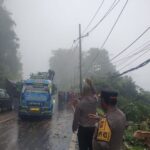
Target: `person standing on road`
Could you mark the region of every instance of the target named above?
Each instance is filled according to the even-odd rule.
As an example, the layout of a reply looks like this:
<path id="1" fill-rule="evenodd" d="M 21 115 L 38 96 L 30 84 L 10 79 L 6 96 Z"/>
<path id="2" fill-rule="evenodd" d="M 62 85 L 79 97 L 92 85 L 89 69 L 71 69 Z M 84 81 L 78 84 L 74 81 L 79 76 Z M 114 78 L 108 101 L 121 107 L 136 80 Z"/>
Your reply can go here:
<path id="1" fill-rule="evenodd" d="M 91 120 L 88 115 L 91 114 L 96 114 L 96 110 L 97 102 L 96 98 L 94 97 L 93 88 L 91 88 L 92 82 L 88 80 L 90 83 L 90 85 L 87 81 L 83 88 L 82 96 L 80 102 L 78 102 L 77 107 L 76 105 L 74 116 L 72 128 L 73 132 L 77 131 L 78 129 L 78 134 L 79 150 L 93 150 L 92 147 L 92 141 L 95 129 L 95 120 Z"/>
<path id="2" fill-rule="evenodd" d="M 97 129 L 96 128 L 93 140 L 93 149 L 96 150 L 121 150 L 122 143 L 123 139 L 123 135 L 125 128 L 127 124 L 125 115 L 121 110 L 117 108 L 116 103 L 117 105 L 117 97 L 118 93 L 113 91 L 101 91 L 101 107 L 106 113 L 104 117 L 100 119 Z"/>

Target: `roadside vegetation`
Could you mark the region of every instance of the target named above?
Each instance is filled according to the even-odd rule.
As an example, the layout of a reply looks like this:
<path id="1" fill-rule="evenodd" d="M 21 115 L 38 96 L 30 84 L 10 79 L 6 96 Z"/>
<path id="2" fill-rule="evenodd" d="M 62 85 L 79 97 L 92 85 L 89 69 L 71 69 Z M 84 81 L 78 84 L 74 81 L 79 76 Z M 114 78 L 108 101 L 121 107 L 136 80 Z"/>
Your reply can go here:
<path id="1" fill-rule="evenodd" d="M 98 93 L 102 89 L 108 89 L 106 88 L 112 89 L 118 91 L 119 95 L 118 102 L 119 100 L 119 107 L 126 113 L 127 119 L 129 123 L 124 136 L 124 142 L 125 150 L 142 150 L 147 147 L 144 143 L 144 140 L 138 141 L 133 135 L 135 131 L 139 130 L 150 131 L 150 92 L 143 89 L 136 85 L 132 78 L 128 76 L 114 77 L 118 73 L 114 65 L 110 62 L 108 52 L 102 48 L 102 50 L 95 48 L 93 48 L 83 53 L 83 76 L 92 78 Z M 60 49 L 53 51 L 53 57 L 50 58 L 50 66 L 56 73 L 56 82 L 60 90 L 68 90 L 71 89 L 76 91 L 79 83 L 78 62 L 78 54 L 77 50 L 72 54 L 71 50 Z M 98 57 L 93 65 L 92 60 L 98 55 Z"/>
<path id="2" fill-rule="evenodd" d="M 20 61 L 20 55 L 18 51 L 19 47 L 19 40 L 15 32 L 15 28 L 14 30 L 15 25 L 16 25 L 11 16 L 11 13 L 5 8 L 3 4 L 3 0 L 0 0 L 0 87 L 4 87 L 4 82 L 6 78 L 7 78 L 11 80 L 17 80 L 21 79 L 22 73 L 22 65 Z"/>
<path id="3" fill-rule="evenodd" d="M 115 66 L 111 63 L 109 58 L 108 51 L 104 49 L 92 48 L 90 50 L 84 51 L 83 56 L 82 68 L 83 72 L 83 78 L 89 77 L 93 80 L 98 93 L 102 88 L 107 88 L 115 90 L 119 92 L 119 106 L 126 114 L 128 122 L 129 120 L 129 125 L 125 133 L 124 138 L 124 144 L 126 149 L 133 150 L 143 150 L 146 146 L 143 141 L 136 140 L 133 135 L 135 131 L 139 130 L 150 131 L 150 92 L 143 89 L 136 85 L 132 78 L 128 76 L 114 77 L 118 73 Z M 0 0 L 0 88 L 4 87 L 4 82 L 6 78 L 13 80 L 20 80 L 22 76 L 22 65 L 20 59 L 20 55 L 18 51 L 19 47 L 19 40 L 14 30 L 15 24 L 11 16 L 11 13 L 7 11 L 3 4 L 3 0 Z M 50 68 L 55 71 L 56 75 L 55 77 L 55 81 L 60 90 L 68 90 L 72 89 L 77 91 L 79 82 L 78 63 L 78 50 L 76 49 L 73 50 L 69 49 L 59 49 L 57 50 L 53 50 L 53 55 L 50 59 Z M 96 60 L 93 65 L 93 59 L 97 56 Z"/>

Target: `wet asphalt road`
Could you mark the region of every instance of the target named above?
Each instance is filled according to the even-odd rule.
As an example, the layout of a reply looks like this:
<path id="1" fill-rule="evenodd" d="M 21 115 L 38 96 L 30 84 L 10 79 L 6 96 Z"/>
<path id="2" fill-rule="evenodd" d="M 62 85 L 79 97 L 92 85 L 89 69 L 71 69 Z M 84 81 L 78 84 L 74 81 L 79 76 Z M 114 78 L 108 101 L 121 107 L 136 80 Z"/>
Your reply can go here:
<path id="1" fill-rule="evenodd" d="M 19 120 L 17 116 L 14 119 L 0 124 L 0 150 L 68 150 L 71 140 L 72 134 L 71 127 L 72 123 L 72 119 L 73 113 L 72 115 L 72 110 L 70 110 L 63 105 L 59 105 L 55 104 L 54 114 L 53 115 L 52 119 L 40 119 L 34 118 L 23 120 Z"/>

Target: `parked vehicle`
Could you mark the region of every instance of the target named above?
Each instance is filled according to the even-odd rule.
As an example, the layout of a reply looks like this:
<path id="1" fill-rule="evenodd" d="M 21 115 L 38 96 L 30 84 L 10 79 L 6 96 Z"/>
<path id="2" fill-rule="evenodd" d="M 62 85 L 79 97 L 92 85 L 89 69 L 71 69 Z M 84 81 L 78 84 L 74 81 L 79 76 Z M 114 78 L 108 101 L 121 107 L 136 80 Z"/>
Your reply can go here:
<path id="1" fill-rule="evenodd" d="M 12 99 L 11 101 L 10 97 L 5 89 L 0 89 L 0 110 L 3 111 L 8 110 L 12 110 Z"/>

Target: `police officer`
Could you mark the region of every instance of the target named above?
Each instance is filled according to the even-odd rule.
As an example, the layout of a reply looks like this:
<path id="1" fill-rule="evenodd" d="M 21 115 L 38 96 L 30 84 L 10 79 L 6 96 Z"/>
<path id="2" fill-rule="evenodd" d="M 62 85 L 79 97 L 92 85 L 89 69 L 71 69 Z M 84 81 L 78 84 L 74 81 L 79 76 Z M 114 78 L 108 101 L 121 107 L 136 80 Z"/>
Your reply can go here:
<path id="1" fill-rule="evenodd" d="M 77 131 L 78 129 L 78 134 L 79 150 L 93 150 L 92 147 L 92 141 L 95 129 L 95 121 L 90 119 L 89 119 L 88 115 L 91 114 L 96 114 L 97 99 L 94 96 L 94 89 L 90 80 L 88 80 L 87 84 L 86 82 L 83 88 L 82 96 L 80 100 L 76 106 L 76 107 L 74 115 L 73 123 L 72 128 L 73 132 Z"/>
<path id="2" fill-rule="evenodd" d="M 126 119 L 125 115 L 121 110 L 117 108 L 116 103 L 117 105 L 117 99 L 118 93 L 113 91 L 101 91 L 101 106 L 102 108 L 106 113 L 104 117 L 100 119 L 96 130 L 95 131 L 93 142 L 93 149 L 96 150 L 121 150 L 122 143 L 123 139 L 123 134 L 125 129 L 126 123 Z"/>

